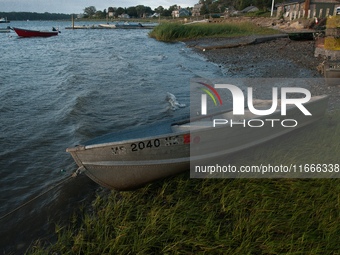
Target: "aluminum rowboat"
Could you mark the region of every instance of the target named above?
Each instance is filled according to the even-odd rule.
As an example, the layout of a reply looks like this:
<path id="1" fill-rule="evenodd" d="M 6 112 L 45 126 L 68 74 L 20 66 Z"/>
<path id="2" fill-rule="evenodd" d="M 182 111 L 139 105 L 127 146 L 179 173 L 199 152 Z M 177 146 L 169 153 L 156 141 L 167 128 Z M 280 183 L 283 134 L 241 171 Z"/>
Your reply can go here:
<path id="1" fill-rule="evenodd" d="M 75 147 L 65 150 L 71 153 L 81 172 L 83 172 L 94 181 L 107 188 L 117 190 L 128 190 L 133 189 L 158 179 L 167 177 L 190 169 L 190 163 L 206 158 L 207 159 L 229 154 L 260 144 L 312 123 L 323 117 L 327 107 L 328 96 L 316 96 L 303 105 L 313 116 L 306 116 L 295 106 L 287 106 L 287 116 L 282 116 L 279 107 L 274 113 L 264 116 L 255 115 L 245 109 L 244 119 L 296 119 L 299 125 L 294 128 L 287 128 L 281 127 L 273 128 L 269 125 L 259 128 L 249 128 L 238 125 L 234 127 L 222 124 L 218 133 L 217 127 L 212 127 L 211 117 L 240 120 L 240 116 L 234 117 L 231 109 L 226 111 L 199 117 L 193 119 L 184 118 L 168 121 L 149 127 L 109 134 L 89 141 Z M 191 143 L 200 143 L 210 145 L 215 142 L 226 141 L 228 147 L 224 150 L 214 150 L 214 147 L 199 151 L 194 155 L 190 153 Z M 263 105 L 263 109 L 268 109 L 271 105 L 271 101 L 266 105 L 264 100 L 256 100 Z M 196 140 L 196 136 L 201 139 Z"/>

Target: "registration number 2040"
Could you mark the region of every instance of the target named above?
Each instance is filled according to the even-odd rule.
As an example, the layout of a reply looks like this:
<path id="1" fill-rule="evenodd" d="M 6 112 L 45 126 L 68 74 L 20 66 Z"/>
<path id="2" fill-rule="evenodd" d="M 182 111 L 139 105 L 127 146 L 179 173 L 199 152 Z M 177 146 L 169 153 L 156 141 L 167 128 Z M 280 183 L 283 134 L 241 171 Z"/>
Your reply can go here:
<path id="1" fill-rule="evenodd" d="M 142 141 L 134 143 L 131 143 L 130 148 L 129 148 L 125 146 L 119 146 L 111 148 L 111 150 L 114 155 L 123 154 L 130 150 L 130 151 L 135 152 L 148 149 L 155 148 L 159 148 L 165 146 L 172 146 L 181 144 L 190 143 L 190 135 L 185 135 L 183 136 L 172 136 L 164 138 Z"/>

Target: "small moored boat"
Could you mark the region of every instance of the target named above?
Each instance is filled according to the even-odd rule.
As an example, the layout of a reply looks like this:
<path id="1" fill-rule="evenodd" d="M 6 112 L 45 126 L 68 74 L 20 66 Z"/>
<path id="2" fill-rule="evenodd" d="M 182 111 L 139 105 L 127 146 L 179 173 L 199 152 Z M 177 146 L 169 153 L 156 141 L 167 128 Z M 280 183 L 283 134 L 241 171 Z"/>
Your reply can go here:
<path id="1" fill-rule="evenodd" d="M 128 28 L 131 27 L 129 28 L 134 27 L 143 27 L 143 25 L 141 23 L 133 24 L 126 22 L 125 22 L 122 24 L 116 23 L 115 25 L 117 28 L 124 27 Z"/>
<path id="2" fill-rule="evenodd" d="M 133 24 L 127 22 L 121 23 L 116 22 L 115 24 L 99 24 L 99 27 L 106 28 L 136 28 L 143 27 L 143 25 L 141 23 Z"/>
<path id="3" fill-rule="evenodd" d="M 116 28 L 116 25 L 114 24 L 99 24 L 99 27 L 108 28 Z"/>
<path id="4" fill-rule="evenodd" d="M 13 27 L 12 29 L 19 35 L 17 36 L 28 37 L 47 37 L 59 35 L 57 34 L 61 32 L 54 28 L 52 28 L 52 31 L 38 30 L 32 30 L 17 28 Z"/>
<path id="5" fill-rule="evenodd" d="M 6 28 L 0 28 L 0 33 L 8 33 L 12 30 L 11 29 L 9 26 Z"/>
<path id="6" fill-rule="evenodd" d="M 247 120 L 251 119 L 259 121 L 264 121 L 268 119 L 282 120 L 287 119 L 294 119 L 299 123 L 297 127 L 286 128 L 281 126 L 273 128 L 269 125 L 259 128 L 248 128 L 241 125 L 234 126 L 224 125 L 213 127 L 211 118 L 224 119 L 232 119 L 239 121 L 239 115 L 234 116 L 232 109 L 217 113 L 204 116 L 200 116 L 193 119 L 187 118 L 181 118 L 160 123 L 150 127 L 129 130 L 110 134 L 88 141 L 82 144 L 65 150 L 70 153 L 79 167 L 79 171 L 84 173 L 94 181 L 107 188 L 118 190 L 129 190 L 158 179 L 179 173 L 190 169 L 190 163 L 204 159 L 211 159 L 217 156 L 226 155 L 257 145 L 275 138 L 314 122 L 322 118 L 327 107 L 328 96 L 317 96 L 310 99 L 304 106 L 313 116 L 306 116 L 294 105 L 287 106 L 286 116 L 281 115 L 280 107 L 270 115 L 261 116 L 255 115 L 246 108 L 243 118 Z M 191 145 L 200 143 L 204 148 L 209 145 L 227 140 L 223 149 L 212 147 L 208 150 L 198 150 L 192 154 Z M 268 109 L 268 105 L 271 106 L 271 100 L 257 100 L 259 105 L 264 109 Z"/>
<path id="7" fill-rule="evenodd" d="M 6 18 L 0 18 L 0 23 L 9 23 L 11 22 L 7 20 L 7 16 Z"/>

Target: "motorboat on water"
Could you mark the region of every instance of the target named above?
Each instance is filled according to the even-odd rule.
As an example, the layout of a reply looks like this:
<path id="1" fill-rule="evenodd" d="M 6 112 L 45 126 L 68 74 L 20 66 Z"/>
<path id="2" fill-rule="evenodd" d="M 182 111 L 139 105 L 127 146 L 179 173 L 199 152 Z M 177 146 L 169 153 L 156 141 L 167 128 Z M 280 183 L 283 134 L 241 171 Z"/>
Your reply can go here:
<path id="1" fill-rule="evenodd" d="M 38 30 L 33 30 L 17 28 L 13 27 L 12 29 L 16 32 L 18 36 L 27 37 L 46 37 L 55 36 L 59 34 L 61 32 L 57 30 L 59 29 L 52 28 L 52 31 Z"/>

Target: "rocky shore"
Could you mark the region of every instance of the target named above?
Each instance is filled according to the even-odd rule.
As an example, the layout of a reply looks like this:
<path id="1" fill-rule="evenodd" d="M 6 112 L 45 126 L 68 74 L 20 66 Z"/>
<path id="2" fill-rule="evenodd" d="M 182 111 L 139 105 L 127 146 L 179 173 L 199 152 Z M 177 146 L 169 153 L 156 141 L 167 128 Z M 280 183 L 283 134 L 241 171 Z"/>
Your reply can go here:
<path id="1" fill-rule="evenodd" d="M 314 57 L 314 41 L 294 41 L 287 38 L 280 38 L 278 39 L 262 43 L 224 49 L 204 50 L 194 49 L 198 54 L 202 54 L 208 61 L 218 64 L 225 76 L 235 78 L 248 78 L 252 77 L 257 78 L 323 78 L 322 69 L 322 65 L 325 60 L 321 58 Z M 313 96 L 326 94 L 330 96 L 328 109 L 333 110 L 340 107 L 340 86 L 329 86 L 324 83 L 323 85 L 313 86 L 309 88 Z M 209 39 L 213 46 L 219 38 L 203 39 L 191 40 L 184 42 L 190 47 L 197 45 L 204 40 L 204 44 L 209 44 Z"/>

